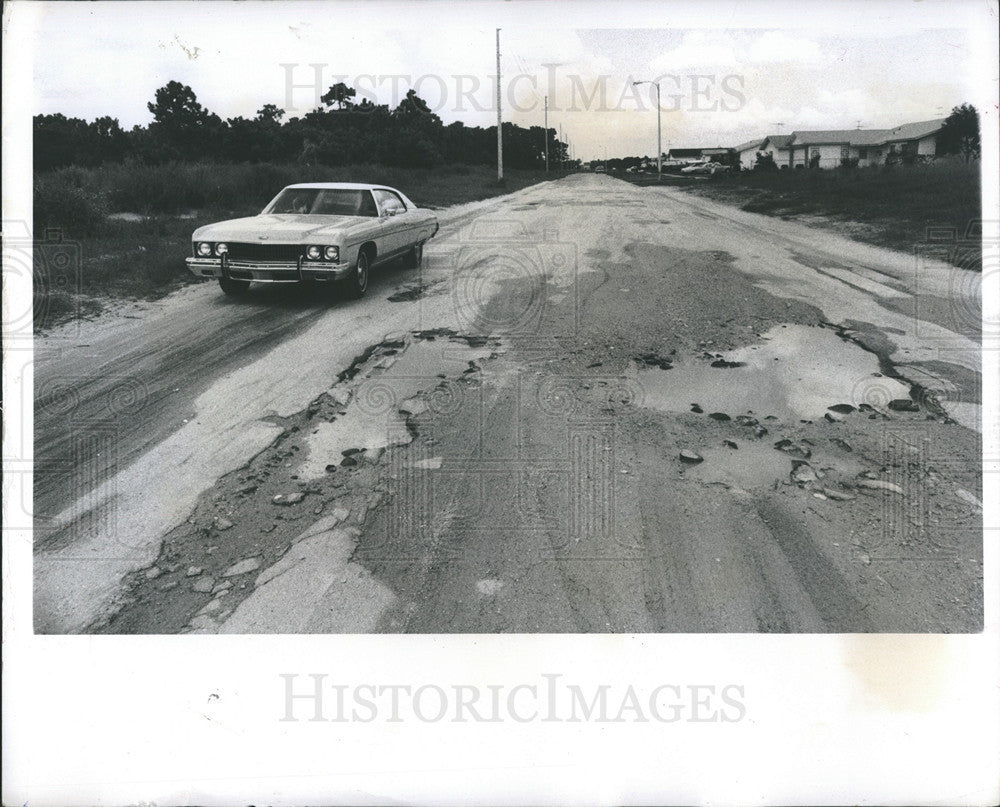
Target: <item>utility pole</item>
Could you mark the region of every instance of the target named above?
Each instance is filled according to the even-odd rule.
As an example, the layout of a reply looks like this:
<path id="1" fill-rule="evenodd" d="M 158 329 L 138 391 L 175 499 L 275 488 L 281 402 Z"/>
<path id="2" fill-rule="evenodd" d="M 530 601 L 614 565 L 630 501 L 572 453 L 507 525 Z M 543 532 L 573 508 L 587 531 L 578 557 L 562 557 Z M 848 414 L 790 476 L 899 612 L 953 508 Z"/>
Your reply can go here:
<path id="1" fill-rule="evenodd" d="M 496 54 L 497 76 L 497 159 L 498 181 L 503 181 L 502 133 L 501 100 L 501 76 L 500 53 L 500 29 L 496 28 Z"/>
<path id="2" fill-rule="evenodd" d="M 662 140 L 661 119 L 660 86 L 658 82 L 646 81 L 637 81 L 632 83 L 635 87 L 640 84 L 649 83 L 653 85 L 656 89 L 657 109 L 657 140 L 658 144 L 657 153 L 657 172 L 658 182 L 662 181 Z"/>
<path id="3" fill-rule="evenodd" d="M 544 127 L 545 147 L 544 151 L 545 155 L 545 170 L 547 174 L 549 170 L 549 131 L 548 127 L 547 94 L 544 98 Z"/>

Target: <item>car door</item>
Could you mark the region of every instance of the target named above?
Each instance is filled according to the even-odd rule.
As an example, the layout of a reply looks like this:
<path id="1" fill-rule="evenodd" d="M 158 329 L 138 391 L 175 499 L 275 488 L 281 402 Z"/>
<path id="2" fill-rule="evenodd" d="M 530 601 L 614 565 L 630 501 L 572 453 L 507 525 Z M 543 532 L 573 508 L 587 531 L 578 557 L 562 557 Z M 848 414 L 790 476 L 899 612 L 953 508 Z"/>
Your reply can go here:
<path id="1" fill-rule="evenodd" d="M 409 229 L 412 223 L 409 219 L 407 207 L 396 193 L 385 189 L 375 189 L 374 194 L 382 216 L 382 223 L 383 231 L 386 242 L 386 248 L 383 254 L 394 255 L 401 253 L 411 246 Z"/>

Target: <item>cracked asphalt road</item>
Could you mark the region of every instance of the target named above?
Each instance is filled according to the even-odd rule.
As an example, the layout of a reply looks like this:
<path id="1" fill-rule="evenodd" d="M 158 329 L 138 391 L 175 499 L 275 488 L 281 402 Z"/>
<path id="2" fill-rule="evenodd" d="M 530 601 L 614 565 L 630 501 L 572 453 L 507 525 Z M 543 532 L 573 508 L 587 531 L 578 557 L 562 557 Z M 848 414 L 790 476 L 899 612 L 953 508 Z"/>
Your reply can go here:
<path id="1" fill-rule="evenodd" d="M 982 629 L 982 499 L 980 478 L 978 284 L 959 269 L 868 246 L 791 222 L 749 214 L 667 188 L 638 188 L 604 176 L 581 175 L 440 213 L 442 225 L 418 273 L 392 265 L 374 277 L 365 300 L 317 299 L 286 289 L 255 287 L 244 300 L 226 299 L 214 285 L 191 287 L 129 315 L 69 326 L 36 341 L 35 629 L 42 633 L 567 632 L 949 632 Z"/>

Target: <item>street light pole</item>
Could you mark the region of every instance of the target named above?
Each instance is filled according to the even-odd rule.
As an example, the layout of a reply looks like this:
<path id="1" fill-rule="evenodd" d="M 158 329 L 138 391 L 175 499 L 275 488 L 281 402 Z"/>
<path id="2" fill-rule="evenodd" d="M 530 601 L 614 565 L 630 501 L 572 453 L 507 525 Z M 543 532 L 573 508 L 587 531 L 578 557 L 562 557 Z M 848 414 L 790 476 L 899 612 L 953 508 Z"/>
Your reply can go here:
<path id="1" fill-rule="evenodd" d="M 549 140 L 548 117 L 547 94 L 544 101 L 545 108 L 544 121 L 545 147 L 544 151 L 545 157 L 545 170 L 547 174 L 549 170 Z"/>
<path id="2" fill-rule="evenodd" d="M 637 81 L 632 84 L 637 85 L 647 83 L 653 84 L 656 90 L 657 108 L 657 140 L 658 144 L 657 151 L 657 165 L 658 183 L 662 178 L 662 149 L 660 87 L 659 82 L 645 81 Z"/>
<path id="3" fill-rule="evenodd" d="M 496 97 L 497 103 L 497 166 L 498 182 L 502 182 L 503 178 L 503 163 L 502 130 L 501 95 L 501 70 L 500 47 L 500 29 L 496 28 L 496 50 L 497 82 Z"/>

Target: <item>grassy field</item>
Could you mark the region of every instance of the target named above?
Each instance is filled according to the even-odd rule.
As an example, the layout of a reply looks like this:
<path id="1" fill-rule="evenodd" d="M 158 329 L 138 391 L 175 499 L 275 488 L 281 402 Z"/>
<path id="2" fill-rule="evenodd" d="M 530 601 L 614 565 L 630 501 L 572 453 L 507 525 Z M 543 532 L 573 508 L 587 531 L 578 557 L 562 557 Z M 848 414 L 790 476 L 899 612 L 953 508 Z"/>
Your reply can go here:
<path id="1" fill-rule="evenodd" d="M 556 172 L 507 170 L 503 185 L 497 184 L 495 168 L 459 165 L 441 169 L 403 169 L 374 165 L 332 167 L 291 164 L 227 165 L 181 163 L 158 166 L 111 164 L 96 168 L 71 167 L 36 176 L 34 186 L 34 228 L 36 233 L 55 232 L 75 245 L 80 256 L 77 281 L 57 289 L 54 284 L 36 283 L 36 310 L 48 312 L 36 322 L 36 330 L 48 327 L 75 313 L 97 314 L 109 299 L 154 299 L 188 283 L 199 281 L 183 266 L 189 253 L 191 232 L 201 225 L 223 219 L 256 214 L 288 183 L 312 181 L 352 181 L 377 183 L 399 188 L 421 207 L 439 208 L 493 197 L 564 175 Z M 36 250 L 36 273 L 47 271 L 41 250 Z"/>
<path id="2" fill-rule="evenodd" d="M 975 224 L 981 220 L 980 173 L 979 164 L 953 160 L 941 160 L 923 165 L 900 165 L 850 169 L 761 172 L 751 171 L 710 176 L 701 181 L 680 184 L 686 191 L 735 205 L 743 210 L 802 220 L 842 232 L 865 242 L 912 253 L 922 249 L 962 267 L 981 271 L 981 250 Z M 953 230 L 958 238 L 951 241 L 942 234 Z"/>

